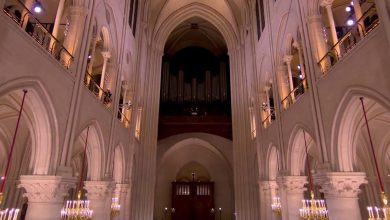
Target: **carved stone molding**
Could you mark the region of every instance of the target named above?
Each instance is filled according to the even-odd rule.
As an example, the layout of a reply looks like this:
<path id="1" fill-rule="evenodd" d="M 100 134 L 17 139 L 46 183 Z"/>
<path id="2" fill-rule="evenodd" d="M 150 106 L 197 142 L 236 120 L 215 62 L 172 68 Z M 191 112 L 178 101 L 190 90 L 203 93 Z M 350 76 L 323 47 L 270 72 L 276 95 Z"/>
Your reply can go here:
<path id="1" fill-rule="evenodd" d="M 314 175 L 314 181 L 322 187 L 321 192 L 325 193 L 326 198 L 356 198 L 360 192 L 360 188 L 359 190 L 360 185 L 365 184 L 369 181 L 366 180 L 366 174 L 362 172 L 329 172 L 327 173 L 318 174 Z"/>
<path id="2" fill-rule="evenodd" d="M 64 196 L 66 196 L 69 189 L 74 186 L 76 182 L 76 178 L 67 178 L 59 176 L 24 175 L 20 177 L 20 181 L 19 188 L 24 188 L 27 192 L 23 195 L 28 198 L 29 202 L 37 202 L 46 203 L 51 202 L 58 203 L 62 203 Z"/>
<path id="3" fill-rule="evenodd" d="M 114 191 L 115 195 L 121 194 L 125 194 L 130 192 L 130 184 L 117 184 L 115 185 L 115 189 Z"/>
<path id="4" fill-rule="evenodd" d="M 322 0 L 321 5 L 323 7 L 331 7 L 334 1 L 335 0 Z"/>
<path id="5" fill-rule="evenodd" d="M 278 189 L 278 185 L 276 181 L 272 181 L 273 180 L 269 181 L 259 181 L 259 187 L 261 191 L 265 191 L 276 190 Z"/>
<path id="6" fill-rule="evenodd" d="M 306 189 L 305 184 L 308 183 L 307 178 L 306 176 L 282 176 L 277 178 L 277 183 L 280 189 L 281 189 L 287 192 L 288 193 L 294 194 L 303 193 Z"/>
<path id="7" fill-rule="evenodd" d="M 114 187 L 113 183 L 109 181 L 86 181 L 85 184 L 84 189 L 87 190 L 87 194 L 86 194 L 89 200 L 96 200 L 107 199 L 109 196 L 110 198 L 114 188 Z"/>

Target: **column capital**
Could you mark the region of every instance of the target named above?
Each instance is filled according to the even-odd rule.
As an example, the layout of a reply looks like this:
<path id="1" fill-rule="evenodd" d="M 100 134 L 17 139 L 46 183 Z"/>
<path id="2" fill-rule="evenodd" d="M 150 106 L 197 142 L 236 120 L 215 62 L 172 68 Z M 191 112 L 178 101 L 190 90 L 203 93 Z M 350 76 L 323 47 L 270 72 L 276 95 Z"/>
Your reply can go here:
<path id="1" fill-rule="evenodd" d="M 322 0 L 321 5 L 323 7 L 331 7 L 334 1 L 335 0 Z"/>
<path id="2" fill-rule="evenodd" d="M 101 53 L 104 59 L 110 59 L 111 57 L 111 52 L 109 51 L 102 51 Z"/>
<path id="3" fill-rule="evenodd" d="M 367 183 L 366 176 L 365 172 L 329 172 L 325 173 L 322 173 L 314 175 L 314 181 L 322 187 L 321 191 L 325 194 L 326 198 L 357 198 L 357 197 L 361 190 L 359 189 L 360 185 Z"/>
<path id="4" fill-rule="evenodd" d="M 277 182 L 279 187 L 283 190 L 284 190 L 288 193 L 298 194 L 303 193 L 306 189 L 305 184 L 308 183 L 307 178 L 306 176 L 282 176 L 277 178 Z"/>
<path id="5" fill-rule="evenodd" d="M 74 186 L 76 182 L 76 178 L 67 178 L 60 176 L 33 175 L 22 175 L 20 178 L 20 184 L 17 186 L 20 188 L 24 188 L 27 192 L 23 195 L 26 196 L 30 202 L 40 202 L 44 203 L 48 202 L 61 203 L 63 202 L 63 198 L 67 195 L 69 189 Z"/>
<path id="6" fill-rule="evenodd" d="M 87 194 L 88 199 L 93 200 L 98 200 L 107 199 L 111 194 L 114 188 L 114 186 L 112 182 L 108 181 L 85 181 L 85 184 L 84 189 L 87 190 Z"/>
<path id="7" fill-rule="evenodd" d="M 117 183 L 115 186 L 115 193 L 128 193 L 130 190 L 130 184 L 126 183 L 124 184 Z"/>
<path id="8" fill-rule="evenodd" d="M 276 181 L 277 180 L 259 180 L 259 186 L 260 190 L 265 191 L 274 190 L 278 189 L 278 185 Z"/>
<path id="9" fill-rule="evenodd" d="M 289 65 L 291 62 L 293 58 L 293 56 L 291 55 L 285 55 L 283 58 L 283 62 L 284 62 Z"/>

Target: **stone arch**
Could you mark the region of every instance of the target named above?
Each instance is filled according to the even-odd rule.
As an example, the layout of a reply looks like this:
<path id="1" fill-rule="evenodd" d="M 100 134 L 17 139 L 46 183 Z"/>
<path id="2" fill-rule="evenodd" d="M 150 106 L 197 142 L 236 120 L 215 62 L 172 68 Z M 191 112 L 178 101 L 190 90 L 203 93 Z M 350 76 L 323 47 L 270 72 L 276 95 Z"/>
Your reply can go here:
<path id="1" fill-rule="evenodd" d="M 367 112 L 368 119 L 370 125 L 370 121 L 383 112 L 387 113 L 390 112 L 390 100 L 377 92 L 366 88 L 356 87 L 348 90 L 342 99 L 338 107 L 333 121 L 331 143 L 331 160 L 336 169 L 343 172 L 349 172 L 356 171 L 357 157 L 357 141 L 362 132 L 367 133 L 366 129 L 360 131 L 365 124 L 362 109 L 359 97 L 364 97 L 364 101 Z"/>
<path id="2" fill-rule="evenodd" d="M 208 170 L 203 165 L 196 161 L 191 161 L 189 162 L 180 168 L 181 169 L 177 172 L 176 179 L 178 181 L 188 181 L 188 182 L 192 181 L 191 177 L 191 173 L 188 172 L 196 171 L 195 181 L 210 181 L 212 180 Z"/>
<path id="3" fill-rule="evenodd" d="M 268 179 L 271 180 L 276 180 L 276 178 L 277 178 L 280 166 L 280 154 L 279 150 L 275 145 L 271 144 L 270 144 L 267 157 L 267 163 Z"/>
<path id="4" fill-rule="evenodd" d="M 15 112 L 19 110 L 23 93 L 22 90 L 24 89 L 28 90 L 25 101 L 24 109 L 22 115 L 22 120 L 24 120 L 30 132 L 31 142 L 31 168 L 32 174 L 39 175 L 47 175 L 54 174 L 58 158 L 59 150 L 59 138 L 57 121 L 52 101 L 49 94 L 38 80 L 31 78 L 24 78 L 22 79 L 17 79 L 0 86 L 0 97 L 5 97 L 12 102 L 11 103 L 12 108 Z"/>
<path id="5" fill-rule="evenodd" d="M 305 173 L 306 164 L 306 160 L 305 137 L 306 139 L 306 143 L 308 148 L 308 152 L 310 156 L 314 157 L 316 159 L 320 158 L 318 153 L 319 149 L 317 149 L 316 144 L 313 138 L 312 134 L 306 126 L 299 124 L 297 124 L 292 131 L 290 137 L 288 147 L 287 156 L 287 162 L 291 175 L 296 176 L 301 175 Z"/>
<path id="6" fill-rule="evenodd" d="M 115 182 L 116 183 L 120 183 L 124 182 L 125 170 L 126 167 L 125 160 L 126 162 L 125 158 L 124 149 L 122 143 L 120 143 L 115 147 L 114 151 L 113 170 L 113 179 Z"/>
<path id="7" fill-rule="evenodd" d="M 97 121 L 93 121 L 88 123 L 84 126 L 77 139 L 74 145 L 73 153 L 72 158 L 76 158 L 83 154 L 85 145 L 87 130 L 89 128 L 88 136 L 87 149 L 87 166 L 86 179 L 93 181 L 98 181 L 103 179 L 104 171 L 105 166 L 106 162 L 103 136 L 100 126 Z"/>
<path id="8" fill-rule="evenodd" d="M 152 38 L 159 50 L 163 50 L 165 44 L 170 34 L 175 28 L 180 23 L 193 17 L 199 17 L 209 22 L 213 25 L 220 31 L 226 42 L 229 51 L 233 50 L 238 42 L 237 35 L 234 27 L 217 11 L 209 6 L 198 2 L 194 2 L 187 5 L 174 12 L 168 17 L 159 25 L 158 24 L 153 32 Z"/>

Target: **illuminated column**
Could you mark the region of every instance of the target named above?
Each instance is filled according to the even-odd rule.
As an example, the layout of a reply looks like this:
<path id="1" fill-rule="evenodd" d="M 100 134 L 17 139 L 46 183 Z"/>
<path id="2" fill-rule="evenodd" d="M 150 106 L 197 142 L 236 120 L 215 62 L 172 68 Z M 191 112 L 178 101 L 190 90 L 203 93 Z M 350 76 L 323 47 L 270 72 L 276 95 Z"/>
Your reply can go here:
<path id="1" fill-rule="evenodd" d="M 362 9 L 360 4 L 360 0 L 352 0 L 353 3 L 355 18 L 357 22 L 363 16 Z M 364 25 L 364 21 L 362 20 L 358 22 L 359 33 L 361 37 L 364 37 L 364 31 L 365 33 Z"/>
<path id="2" fill-rule="evenodd" d="M 22 23 L 23 21 L 22 28 L 25 29 L 26 29 L 27 25 L 30 15 L 28 11 L 23 8 L 22 13 Z M 24 3 L 25 7 L 31 11 L 32 11 L 32 7 L 34 2 L 34 0 L 25 0 Z"/>
<path id="3" fill-rule="evenodd" d="M 261 213 L 261 219 L 274 220 L 282 219 L 281 218 L 281 216 L 279 216 L 275 213 L 272 212 L 271 205 L 273 201 L 273 198 L 277 196 L 278 185 L 277 184 L 275 180 L 272 180 L 268 181 L 259 181 L 259 191 L 260 195 Z"/>
<path id="4" fill-rule="evenodd" d="M 90 207 L 93 211 L 93 219 L 96 220 L 105 220 L 110 219 L 110 215 L 111 209 L 110 210 L 113 189 L 112 182 L 104 181 L 85 181 L 85 185 L 84 188 L 87 192 L 86 196 L 89 201 L 90 199 Z"/>
<path id="5" fill-rule="evenodd" d="M 31 220 L 47 220 L 60 219 L 60 212 L 63 206 L 64 202 L 64 196 L 67 195 L 68 191 L 71 187 L 75 185 L 76 180 L 74 178 L 70 178 L 66 179 L 60 176 L 51 176 L 29 175 L 24 175 L 20 177 L 20 183 L 18 187 L 24 188 L 26 192 L 24 195 L 28 198 L 28 207 L 26 217 L 26 219 Z"/>
<path id="6" fill-rule="evenodd" d="M 60 0 L 59 3 L 57 10 L 56 16 L 53 28 L 52 35 L 56 38 L 58 39 L 58 35 L 59 27 L 60 27 L 63 13 L 64 10 L 65 0 Z M 52 38 L 50 42 L 50 46 L 51 50 L 54 50 L 56 45 L 55 46 L 56 41 Z"/>
<path id="7" fill-rule="evenodd" d="M 272 121 L 272 112 L 270 100 L 270 91 L 271 87 L 269 86 L 265 86 L 265 89 L 264 89 L 266 97 L 267 111 L 266 109 L 268 120 L 266 121 L 270 124 Z"/>
<path id="8" fill-rule="evenodd" d="M 133 93 L 131 87 L 131 83 L 128 81 L 122 81 L 122 88 L 124 92 L 123 95 L 122 107 L 123 105 L 122 112 L 122 121 L 125 121 L 124 117 L 126 117 L 129 121 L 130 123 L 131 118 L 132 108 L 133 107 L 128 104 L 132 102 L 131 101 L 133 96 Z M 126 121 L 125 125 L 128 126 L 129 126 Z"/>
<path id="9" fill-rule="evenodd" d="M 329 21 L 330 29 L 333 45 L 335 45 L 338 41 L 338 40 L 335 23 L 332 8 L 332 4 L 334 0 L 323 0 L 321 4 L 322 7 L 325 7 L 327 13 L 328 21 Z M 337 52 L 338 56 L 340 56 L 340 48 L 338 44 L 335 48 Z"/>
<path id="10" fill-rule="evenodd" d="M 282 213 L 283 219 L 292 220 L 299 220 L 300 218 L 299 213 L 299 209 L 302 208 L 302 201 L 304 198 L 304 191 L 306 191 L 306 187 L 304 186 L 307 182 L 307 176 L 283 176 L 277 178 L 277 183 L 278 183 L 281 200 L 282 208 Z"/>
<path id="11" fill-rule="evenodd" d="M 286 98 L 289 93 L 289 85 L 287 76 L 286 72 L 286 68 L 285 65 L 280 65 L 278 66 L 277 67 L 277 74 L 279 86 L 279 90 L 280 100 L 284 100 L 284 98 Z M 282 104 L 285 109 L 288 103 L 284 102 Z"/>
<path id="12" fill-rule="evenodd" d="M 87 9 L 81 6 L 70 6 L 68 10 L 69 22 L 70 23 L 68 32 L 63 44 L 64 48 L 72 55 L 79 58 L 79 59 L 83 59 L 83 57 L 79 57 L 76 53 L 79 46 L 80 46 L 81 38 L 84 29 L 84 25 L 86 14 L 87 16 Z M 71 61 L 71 58 L 67 53 L 63 52 L 61 57 L 61 61 L 66 64 L 70 65 Z"/>
<path id="13" fill-rule="evenodd" d="M 330 62 L 328 57 L 325 57 L 328 51 L 327 42 L 328 41 L 327 37 L 324 32 L 323 27 L 322 15 L 312 15 L 314 16 L 309 16 L 307 19 L 310 37 L 313 43 L 311 47 L 313 51 L 313 53 L 316 57 L 316 62 L 320 62 L 320 67 L 323 73 L 324 72 L 330 67 Z"/>
<path id="14" fill-rule="evenodd" d="M 359 206 L 358 199 L 358 195 L 360 192 L 359 186 L 367 183 L 366 177 L 365 173 L 359 172 L 331 172 L 327 173 L 318 174 L 314 176 L 314 181 L 321 186 L 321 190 L 324 194 L 329 212 L 329 219 L 349 219 L 360 220 L 362 219 Z"/>
<path id="15" fill-rule="evenodd" d="M 285 55 L 283 59 L 287 66 L 287 70 L 289 86 L 292 102 L 296 101 L 295 100 L 295 95 L 293 91 L 294 89 L 293 80 L 292 75 L 291 62 L 293 58 L 293 56 L 291 55 Z"/>
<path id="16" fill-rule="evenodd" d="M 116 86 L 116 81 L 118 74 L 118 67 L 112 62 L 108 62 L 110 63 L 107 63 L 106 73 L 105 77 L 105 81 L 107 82 L 105 90 L 110 90 L 113 96 L 115 96 Z"/>
<path id="17" fill-rule="evenodd" d="M 106 78 L 107 66 L 108 61 L 111 57 L 111 55 L 109 51 L 106 51 L 102 52 L 103 59 L 103 63 L 102 72 L 101 74 L 100 85 L 99 85 L 101 89 L 99 91 L 99 97 L 102 98 L 103 92 L 105 89 L 104 85 L 105 85 Z"/>

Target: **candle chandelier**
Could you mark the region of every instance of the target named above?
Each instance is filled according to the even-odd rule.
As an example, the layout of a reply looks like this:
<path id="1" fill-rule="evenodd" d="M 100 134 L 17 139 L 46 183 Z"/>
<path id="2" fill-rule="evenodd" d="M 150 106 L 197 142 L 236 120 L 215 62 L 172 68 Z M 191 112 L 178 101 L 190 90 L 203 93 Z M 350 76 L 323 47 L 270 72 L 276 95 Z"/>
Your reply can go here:
<path id="1" fill-rule="evenodd" d="M 120 207 L 119 198 L 115 198 L 117 197 L 113 198 L 112 197 L 111 210 L 111 216 L 114 217 L 118 216 L 120 212 Z"/>
<path id="2" fill-rule="evenodd" d="M 388 205 L 388 198 L 386 193 L 385 192 L 383 183 L 380 172 L 379 173 L 379 168 L 375 152 L 373 145 L 370 129 L 368 123 L 368 121 L 364 104 L 363 97 L 360 97 L 360 100 L 364 117 L 367 130 L 370 143 L 370 146 L 377 176 L 381 192 L 382 207 L 372 206 L 368 206 L 367 209 L 369 216 L 368 220 L 390 220 L 390 209 Z"/>
<path id="3" fill-rule="evenodd" d="M 328 213 L 328 209 L 327 211 L 325 200 L 315 199 L 313 182 L 310 167 L 310 160 L 308 152 L 308 147 L 306 141 L 305 131 L 303 131 L 303 135 L 304 139 L 306 156 L 307 164 L 306 162 L 307 168 L 309 181 L 310 199 L 308 200 L 302 200 L 302 207 L 299 211 L 301 220 L 329 220 Z"/>
<path id="4" fill-rule="evenodd" d="M 6 167 L 4 176 L 2 177 L 1 177 L 0 196 L 0 220 L 16 220 L 18 217 L 20 210 L 16 208 L 7 208 L 3 210 L 2 208 L 4 197 L 4 190 L 8 174 L 8 173 L 10 169 L 11 160 L 15 145 L 16 137 L 18 130 L 20 122 L 22 112 L 27 92 L 27 90 L 23 90 L 23 96 L 21 106 L 20 108 L 16 126 L 14 134 L 12 143 L 10 149 L 10 151 L 8 155 Z"/>
<path id="5" fill-rule="evenodd" d="M 61 211 L 61 220 L 90 220 L 92 219 L 93 211 L 89 208 L 90 204 L 90 200 L 82 200 L 83 182 L 84 169 L 85 165 L 86 155 L 88 137 L 89 131 L 89 126 L 87 129 L 85 146 L 84 149 L 84 154 L 82 164 L 82 172 L 81 172 L 79 184 L 77 194 L 77 199 L 75 200 L 67 200 L 62 210 Z"/>
<path id="6" fill-rule="evenodd" d="M 278 215 L 281 215 L 282 209 L 282 207 L 280 197 L 273 197 L 271 206 L 272 212 L 273 212 Z"/>

